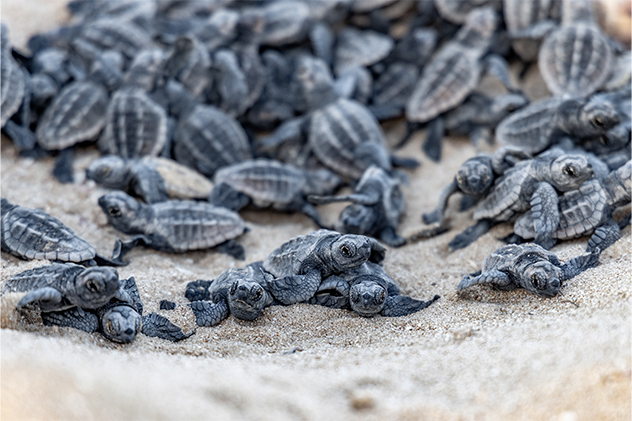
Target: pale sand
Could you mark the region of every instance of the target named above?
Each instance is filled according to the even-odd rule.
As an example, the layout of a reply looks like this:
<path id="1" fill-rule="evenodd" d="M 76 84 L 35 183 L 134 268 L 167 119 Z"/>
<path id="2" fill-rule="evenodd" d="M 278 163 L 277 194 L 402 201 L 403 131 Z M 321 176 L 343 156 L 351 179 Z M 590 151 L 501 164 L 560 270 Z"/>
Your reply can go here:
<path id="1" fill-rule="evenodd" d="M 556 298 L 544 299 L 522 291 L 505 293 L 478 286 L 459 296 L 454 289 L 463 275 L 479 269 L 484 257 L 503 244 L 496 239 L 508 234 L 510 226 L 499 226 L 465 250 L 448 254 L 445 247 L 455 234 L 471 223 L 471 213 L 457 214 L 453 205 L 450 216 L 455 229 L 435 239 L 388 251 L 384 268 L 402 287 L 404 293 L 425 300 L 439 293 L 442 299 L 414 316 L 364 319 L 351 312 L 301 304 L 288 307 L 270 307 L 253 323 L 230 318 L 213 328 L 199 328 L 191 338 L 175 344 L 141 335 L 129 346 L 116 345 L 100 336 L 66 328 L 44 327 L 36 315 L 20 315 L 14 310 L 19 294 L 2 297 L 1 338 L 1 417 L 6 420 L 43 419 L 436 419 L 630 420 L 631 413 L 631 365 L 630 285 L 632 268 L 630 227 L 623 231 L 623 239 L 603 253 L 600 266 L 589 270 L 569 282 Z M 228 268 L 260 260 L 287 239 L 316 229 L 305 216 L 251 211 L 242 213 L 251 230 L 239 240 L 248 255 L 245 263 L 212 251 L 170 255 L 140 248 L 130 253 L 131 265 L 118 269 L 121 277 L 135 276 L 147 313 L 158 309 L 160 299 L 170 299 L 180 304 L 175 311 L 161 311 L 188 333 L 196 326 L 183 294 L 187 281 L 213 278 Z M 52 158 L 36 162 L 18 158 L 14 146 L 2 138 L 2 196 L 26 207 L 39 207 L 57 217 L 107 255 L 119 234 L 109 226 L 96 201 L 106 191 L 85 180 L 83 170 L 99 154 L 95 147 L 82 148 L 75 163 L 76 184 L 64 186 L 51 179 Z M 444 158 L 440 165 L 429 162 L 419 151 L 419 135 L 402 152 L 423 160 L 423 166 L 410 174 L 410 184 L 404 189 L 409 211 L 399 231 L 407 236 L 422 227 L 419 214 L 435 207 L 440 189 L 448 183 L 461 163 L 476 152 L 465 139 L 445 141 Z M 2 2 L 3 21 L 8 22 L 13 40 L 25 40 L 27 32 L 51 27 L 65 18 L 59 7 L 36 7 L 37 17 L 27 18 L 23 27 L 15 24 L 24 17 L 24 9 L 39 2 Z M 19 272 L 46 262 L 21 260 L 2 253 L 2 281 Z M 563 261 L 584 251 L 585 238 L 558 245 L 553 249 Z M 320 207 L 327 222 L 334 222 L 345 203 Z M 391 139 L 401 135 L 402 125 L 390 125 Z"/>

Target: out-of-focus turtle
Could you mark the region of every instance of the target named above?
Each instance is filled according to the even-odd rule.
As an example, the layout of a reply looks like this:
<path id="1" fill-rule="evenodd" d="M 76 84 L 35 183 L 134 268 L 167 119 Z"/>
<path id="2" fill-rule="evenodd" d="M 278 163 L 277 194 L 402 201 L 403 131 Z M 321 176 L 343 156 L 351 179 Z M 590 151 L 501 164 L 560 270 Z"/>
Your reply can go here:
<path id="1" fill-rule="evenodd" d="M 494 185 L 486 197 L 479 202 L 473 215 L 477 223 L 456 236 L 448 245 L 451 250 L 466 247 L 496 224 L 503 221 L 509 221 L 517 215 L 530 209 L 533 213 L 534 229 L 537 233 L 535 242 L 549 249 L 554 243 L 553 235 L 559 223 L 558 196 L 557 191 L 569 191 L 577 188 L 585 181 L 593 176 L 593 170 L 586 157 L 579 155 L 563 155 L 556 158 L 552 157 L 536 158 L 519 162 L 505 173 Z"/>
<path id="2" fill-rule="evenodd" d="M 388 317 L 395 317 L 404 316 L 424 309 L 440 298 L 438 294 L 428 301 L 421 301 L 401 294 L 401 290 L 393 280 L 379 264 L 367 262 L 357 268 L 338 275 L 332 275 L 324 279 L 314 296 L 308 300 L 310 304 L 317 304 L 335 308 L 349 308 L 361 316 L 366 317 L 372 317 L 378 314 Z"/>
<path id="3" fill-rule="evenodd" d="M 537 244 L 527 243 L 521 245 L 506 245 L 497 250 L 485 259 L 482 265 L 482 271 L 464 277 L 457 287 L 457 292 L 477 284 L 490 285 L 498 289 L 508 291 L 523 288 L 532 293 L 545 297 L 552 297 L 557 295 L 564 282 L 576 276 L 589 268 L 597 266 L 600 255 L 596 252 L 575 257 L 563 265 L 555 254 L 546 250 Z"/>
<path id="4" fill-rule="evenodd" d="M 166 79 L 172 78 L 180 83 L 196 98 L 200 97 L 211 83 L 210 70 L 212 63 L 210 54 L 207 48 L 198 40 L 193 36 L 190 35 L 177 38 L 173 44 L 170 51 L 166 55 L 165 67 L 162 76 Z"/>
<path id="5" fill-rule="evenodd" d="M 170 159 L 147 156 L 142 158 L 127 160 L 115 155 L 110 155 L 98 159 L 91 163 L 86 172 L 86 177 L 93 180 L 98 184 L 105 187 L 131 192 L 140 197 L 147 203 L 154 203 L 174 199 L 206 199 L 213 189 L 213 183 L 207 178 L 195 171 Z"/>
<path id="6" fill-rule="evenodd" d="M 590 0 L 562 0 L 562 25 L 546 37 L 541 46 L 538 56 L 538 65 L 543 78 L 547 86 L 553 95 L 565 95 L 579 97 L 586 97 L 600 89 L 607 81 L 614 63 L 612 48 L 607 38 L 601 31 L 594 18 Z"/>
<path id="7" fill-rule="evenodd" d="M 372 238 L 358 235 L 344 235 L 334 231 L 322 229 L 309 234 L 293 238 L 276 249 L 264 260 L 263 267 L 265 271 L 270 273 L 276 278 L 268 283 L 270 292 L 275 299 L 284 304 L 291 304 L 307 300 L 312 297 L 317 290 L 323 278 L 333 274 L 339 274 L 358 267 L 367 261 L 378 263 L 382 262 L 385 256 L 386 249 Z"/>
<path id="8" fill-rule="evenodd" d="M 338 33 L 336 42 L 334 65 L 336 74 L 340 74 L 346 69 L 358 66 L 368 67 L 387 57 L 394 46 L 394 41 L 389 36 L 368 30 L 363 31 L 349 27 L 345 27 Z"/>
<path id="9" fill-rule="evenodd" d="M 434 3 L 439 15 L 444 19 L 455 24 L 464 24 L 466 21 L 468 16 L 474 9 L 489 5 L 499 9 L 500 1 L 496 0 L 477 0 L 465 2 L 458 0 L 435 0 Z"/>
<path id="10" fill-rule="evenodd" d="M 632 188 L 631 160 L 617 170 L 610 173 L 603 181 L 595 178 L 587 180 L 578 189 L 565 192 L 559 199 L 560 222 L 554 234 L 554 238 L 561 240 L 576 238 L 593 233 L 589 240 L 586 251 L 591 253 L 598 249 L 603 251 L 619 239 L 621 228 L 630 224 L 630 215 L 625 216 L 619 224 L 612 219 L 612 214 L 615 209 L 630 203 Z M 535 238 L 536 234 L 534 230 L 533 213 L 529 211 L 521 216 L 514 224 L 514 232 L 519 238 L 512 237 L 511 241 Z"/>
<path id="11" fill-rule="evenodd" d="M 112 298 L 116 296 L 123 301 L 130 301 L 124 291 L 120 290 L 121 285 L 117 271 L 108 267 L 96 267 L 88 268 L 72 263 L 57 263 L 27 270 L 15 275 L 6 281 L 2 287 L 2 293 L 19 292 L 28 292 L 18 303 L 18 308 L 37 308 L 44 312 L 63 310 L 77 306 L 86 309 L 95 309 L 104 305 Z"/>
<path id="12" fill-rule="evenodd" d="M 70 262 L 93 265 L 98 264 L 113 265 L 117 263 L 111 261 L 97 254 L 95 248 L 56 218 L 39 209 L 33 209 L 11 204 L 7 199 L 2 198 L 1 205 L 1 242 L 2 250 L 24 259 L 44 259 L 62 262 Z"/>
<path id="13" fill-rule="evenodd" d="M 354 203 L 346 207 L 340 214 L 336 229 L 341 233 L 365 235 L 376 237 L 384 243 L 392 247 L 402 246 L 406 240 L 396 233 L 397 228 L 405 209 L 405 203 L 399 180 L 377 166 L 372 166 L 367 169 L 355 188 L 352 194 L 343 196 L 311 196 L 307 198 L 310 202 L 319 204 L 344 201 L 350 201 Z"/>
<path id="14" fill-rule="evenodd" d="M 339 177 L 327 170 L 303 170 L 290 164 L 264 159 L 257 159 L 232 165 L 218 170 L 214 175 L 215 186 L 209 198 L 210 203 L 237 211 L 251 203 L 260 208 L 271 207 L 284 211 L 300 211 L 312 219 L 319 227 L 323 227 L 323 223 L 316 209 L 304 199 L 309 194 L 330 194 L 343 182 Z"/>
<path id="15" fill-rule="evenodd" d="M 159 81 L 167 58 L 165 51 L 159 48 L 148 48 L 140 51 L 134 58 L 123 77 L 123 85 L 136 87 L 146 92 L 151 92 L 155 90 Z"/>
<path id="16" fill-rule="evenodd" d="M 121 281 L 122 288 L 130 298 L 130 302 L 124 302 L 114 298 L 103 306 L 92 310 L 85 310 L 79 307 L 75 307 L 62 311 L 42 312 L 41 316 L 44 325 L 69 327 L 88 332 L 98 332 L 111 341 L 124 344 L 132 342 L 140 332 L 151 337 L 156 337 L 174 342 L 188 338 L 195 332 L 185 335 L 180 328 L 161 315 L 154 312 L 143 316 L 143 306 L 134 277 Z"/>
<path id="17" fill-rule="evenodd" d="M 264 270 L 260 260 L 242 268 L 232 268 L 225 271 L 216 279 L 212 281 L 197 281 L 188 283 L 185 296 L 191 301 L 191 307 L 196 317 L 196 323 L 200 326 L 213 326 L 225 319 L 230 314 L 241 320 L 253 321 L 262 313 L 264 308 L 274 304 L 275 300 L 267 290 L 267 283 L 272 280 L 273 276 Z"/>
<path id="18" fill-rule="evenodd" d="M 121 260 L 126 253 L 140 243 L 158 250 L 168 252 L 181 252 L 211 248 L 227 253 L 240 260 L 244 260 L 244 251 L 242 246 L 236 243 L 234 239 L 244 233 L 246 229 L 244 222 L 235 212 L 203 202 L 169 200 L 150 205 L 141 203 L 124 192 L 116 191 L 100 197 L 98 202 L 109 221 L 117 230 L 133 236 L 124 242 L 118 241 L 113 254 L 113 260 Z"/>

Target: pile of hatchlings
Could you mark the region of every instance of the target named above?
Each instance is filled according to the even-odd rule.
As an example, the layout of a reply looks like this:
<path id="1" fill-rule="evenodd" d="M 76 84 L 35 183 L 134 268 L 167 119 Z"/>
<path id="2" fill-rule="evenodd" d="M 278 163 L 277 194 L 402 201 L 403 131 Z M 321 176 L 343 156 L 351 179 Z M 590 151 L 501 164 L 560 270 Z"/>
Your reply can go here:
<path id="1" fill-rule="evenodd" d="M 474 208 L 472 225 L 449 241 L 450 250 L 467 247 L 496 224 L 513 224 L 513 233 L 503 239 L 508 243 L 483 260 L 481 271 L 464 277 L 456 290 L 482 285 L 508 291 L 520 288 L 544 297 L 554 297 L 567 280 L 598 264 L 601 252 L 618 240 L 631 215 L 615 222 L 613 212 L 630 204 L 631 184 L 630 138 L 631 122 L 630 50 L 601 32 L 589 0 L 535 2 L 518 0 L 436 1 L 355 0 L 243 2 L 227 0 L 97 0 L 70 2 L 71 24 L 29 39 L 30 56 L 12 49 L 6 27 L 2 27 L 1 122 L 3 131 L 25 157 L 57 156 L 53 174 L 61 183 L 73 183 L 73 146 L 96 141 L 104 156 L 90 164 L 85 176 L 111 191 L 97 200 L 112 227 L 129 236 L 117 241 L 110 256 L 103 256 L 54 216 L 2 199 L 2 250 L 24 259 L 46 259 L 54 263 L 21 272 L 2 283 L 2 293 L 23 292 L 18 311 L 40 311 L 43 323 L 97 332 L 118 343 L 129 343 L 140 333 L 173 341 L 190 337 L 159 313 L 145 314 L 134 277 L 120 279 L 114 266 L 127 264 L 125 254 L 138 245 L 174 254 L 207 248 L 243 261 L 247 252 L 237 241 L 248 229 L 238 212 L 245 207 L 304 213 L 319 230 L 286 241 L 264 260 L 229 269 L 214 280 L 191 280 L 184 293 L 200 327 L 214 326 L 231 315 L 244 320 L 255 320 L 267 306 L 302 302 L 349 309 L 362 316 L 404 316 L 430 306 L 439 296 L 425 301 L 405 296 L 381 266 L 388 247 L 402 247 L 449 231 L 448 200 L 454 193 L 461 193 L 461 211 Z M 419 231 L 405 239 L 397 232 L 406 204 L 401 187 L 417 160 L 389 151 L 380 122 L 405 118 L 407 129 L 398 146 L 405 144 L 420 129 L 427 131 L 421 146 L 430 160 L 440 161 L 443 135 L 468 135 L 475 144 L 497 145 L 494 154 L 480 153 L 462 164 L 452 183 L 434 197 L 436 210 L 422 215 Z M 514 83 L 536 66 L 552 96 L 532 103 Z M 587 236 L 586 252 L 563 263 L 549 249 L 559 241 Z M 316 206 L 333 202 L 349 202 L 334 228 L 325 225 Z M 506 90 L 490 96 L 476 89 L 484 75 L 492 75 Z M 163 299 L 160 309 L 173 309 L 177 304 Z M 352 188 L 351 194 L 335 195 L 343 185 Z M 516 79 L 509 71 L 509 65 L 522 70 Z"/>

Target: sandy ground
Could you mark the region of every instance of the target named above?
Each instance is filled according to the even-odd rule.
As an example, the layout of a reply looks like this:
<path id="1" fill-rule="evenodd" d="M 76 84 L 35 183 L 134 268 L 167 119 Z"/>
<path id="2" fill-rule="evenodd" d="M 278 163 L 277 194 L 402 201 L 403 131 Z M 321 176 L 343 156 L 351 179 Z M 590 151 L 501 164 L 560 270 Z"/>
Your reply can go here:
<path id="1" fill-rule="evenodd" d="M 175 344 L 141 335 L 130 345 L 117 345 L 99 336 L 65 328 L 43 326 L 37 316 L 18 314 L 14 308 L 20 295 L 4 296 L 1 301 L 1 415 L 4 420 L 43 419 L 310 419 L 434 419 L 630 420 L 631 413 L 631 333 L 630 284 L 632 268 L 630 227 L 625 229 L 621 240 L 603 253 L 600 265 L 571 280 L 556 298 L 544 299 L 522 291 L 503 293 L 480 286 L 457 296 L 455 288 L 462 276 L 479 268 L 484 258 L 503 244 L 497 239 L 509 233 L 510 226 L 498 226 L 467 249 L 448 254 L 445 247 L 456 233 L 471 223 L 471 213 L 458 214 L 451 208 L 452 231 L 434 239 L 388 251 L 384 267 L 408 295 L 426 300 L 439 293 L 441 300 L 419 313 L 399 318 L 362 318 L 351 312 L 303 304 L 269 308 L 253 323 L 230 318 L 213 328 L 199 328 L 191 338 Z M 213 279 L 225 269 L 260 260 L 286 240 L 316 229 L 305 216 L 246 210 L 242 215 L 252 230 L 239 239 L 247 254 L 245 263 L 211 251 L 171 255 L 140 248 L 130 253 L 131 265 L 118 269 L 121 277 L 135 276 L 147 312 L 157 311 L 160 299 L 169 299 L 179 304 L 175 311 L 160 311 L 189 333 L 196 325 L 184 297 L 185 284 L 195 279 Z M 107 255 L 119 234 L 109 226 L 96 201 L 106 191 L 85 180 L 84 169 L 99 153 L 93 145 L 80 149 L 75 165 L 76 184 L 62 185 L 51 178 L 53 159 L 34 161 L 19 158 L 13 145 L 3 137 L 1 146 L 2 196 L 26 207 L 38 207 L 57 217 Z M 465 138 L 445 142 L 444 159 L 439 165 L 425 159 L 419 150 L 420 134 L 400 153 L 418 157 L 424 164 L 410 175 L 410 184 L 404 188 L 409 211 L 399 231 L 406 236 L 421 228 L 420 213 L 434 208 L 441 188 L 447 184 L 460 164 L 476 152 Z M 2 14 L 19 46 L 29 31 L 46 29 L 66 19 L 59 2 L 2 2 Z M 2 252 L 2 282 L 14 274 L 46 262 L 20 260 Z M 553 249 L 563 261 L 583 251 L 586 238 L 558 245 Z M 326 221 L 334 222 L 344 203 L 320 207 Z M 386 126 L 392 140 L 401 135 L 402 125 Z M 39 12 L 21 27 L 25 7 Z"/>

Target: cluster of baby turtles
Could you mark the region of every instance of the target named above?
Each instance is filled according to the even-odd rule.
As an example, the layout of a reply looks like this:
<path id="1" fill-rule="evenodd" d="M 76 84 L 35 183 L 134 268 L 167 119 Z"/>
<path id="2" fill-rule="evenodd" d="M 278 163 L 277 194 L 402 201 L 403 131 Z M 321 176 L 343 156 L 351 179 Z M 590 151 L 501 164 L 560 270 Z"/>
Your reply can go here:
<path id="1" fill-rule="evenodd" d="M 174 341 L 189 337 L 158 313 L 142 316 L 143 306 L 133 277 L 123 281 L 111 266 L 128 264 L 123 257 L 138 244 L 169 253 L 212 248 L 244 261 L 245 249 L 235 240 L 248 230 L 238 212 L 246 206 L 306 214 L 320 230 L 287 241 L 262 261 L 225 271 L 216 280 L 189 282 L 185 294 L 200 326 L 212 326 L 231 315 L 244 320 L 255 320 L 268 305 L 304 302 L 350 309 L 363 316 L 401 316 L 423 309 L 440 297 L 423 302 L 403 295 L 381 266 L 387 246 L 398 247 L 449 231 L 448 202 L 453 193 L 462 193 L 461 211 L 474 207 L 474 224 L 448 243 L 451 250 L 466 247 L 498 223 L 514 223 L 514 233 L 503 240 L 509 243 L 484 260 L 481 272 L 464 277 L 457 290 L 483 283 L 505 290 L 522 288 L 544 297 L 555 296 L 565 281 L 598 264 L 600 253 L 616 241 L 631 215 L 615 222 L 614 211 L 631 203 L 631 119 L 630 50 L 605 35 L 597 24 L 590 0 L 532 2 L 516 0 L 434 1 L 360 0 L 243 2 L 227 0 L 93 0 L 68 3 L 73 19 L 69 25 L 31 37 L 28 54 L 12 49 L 6 27 L 2 25 L 1 128 L 25 157 L 57 156 L 53 174 L 63 183 L 73 182 L 73 149 L 95 140 L 104 156 L 91 163 L 85 177 L 112 191 L 97 200 L 111 225 L 131 237 L 116 242 L 111 256 L 103 256 L 55 217 L 2 199 L 2 250 L 25 259 L 47 259 L 57 263 L 19 273 L 3 284 L 1 293 L 26 292 L 17 307 L 41 311 L 43 323 L 99 332 L 116 342 L 129 343 L 140 332 Z M 401 186 L 419 161 L 391 153 L 379 122 L 405 118 L 408 127 L 399 147 L 421 128 L 427 131 L 422 147 L 429 159 L 440 161 L 444 135 L 469 136 L 477 147 L 484 142 L 501 146 L 492 154 L 482 153 L 466 161 L 440 195 L 437 209 L 421 216 L 427 227 L 406 239 L 397 233 L 406 206 Z M 519 78 L 535 65 L 553 96 L 532 103 L 513 81 L 508 62 L 522 68 Z M 549 249 L 560 240 L 589 236 L 586 253 L 561 263 Z M 316 205 L 348 201 L 335 227 L 325 226 Z M 477 88 L 486 74 L 503 84 L 504 93 L 490 95 Z M 337 188 L 351 186 L 352 194 L 335 195 Z M 160 308 L 171 309 L 177 304 L 163 300 Z"/>

